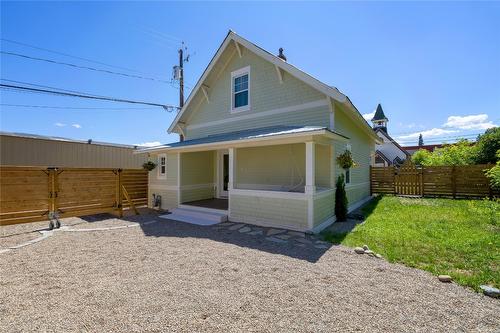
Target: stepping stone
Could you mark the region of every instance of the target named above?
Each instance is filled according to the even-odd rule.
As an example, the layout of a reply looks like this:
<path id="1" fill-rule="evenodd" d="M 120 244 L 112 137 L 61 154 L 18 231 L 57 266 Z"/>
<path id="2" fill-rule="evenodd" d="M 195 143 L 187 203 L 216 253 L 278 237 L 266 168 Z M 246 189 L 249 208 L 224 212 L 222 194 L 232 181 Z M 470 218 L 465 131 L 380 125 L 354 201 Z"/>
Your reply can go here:
<path id="1" fill-rule="evenodd" d="M 289 243 L 285 240 L 280 239 L 273 237 L 266 237 L 266 240 L 271 241 L 277 243 L 281 243 L 281 244 L 285 243 Z"/>
<path id="2" fill-rule="evenodd" d="M 245 225 L 243 224 L 238 224 L 234 225 L 228 228 L 230 230 L 237 230 L 243 227 Z"/>
<path id="3" fill-rule="evenodd" d="M 447 283 L 451 282 L 452 280 L 451 276 L 447 275 L 439 275 L 438 277 L 439 281 Z"/>
<path id="4" fill-rule="evenodd" d="M 252 229 L 249 227 L 244 227 L 238 230 L 240 233 L 246 233 L 251 231 Z"/>
<path id="5" fill-rule="evenodd" d="M 224 226 L 222 227 L 227 226 L 231 226 L 235 223 L 227 222 L 222 222 L 224 223 L 219 223 L 218 226 Z"/>
<path id="6" fill-rule="evenodd" d="M 285 240 L 287 240 L 292 237 L 293 236 L 291 236 L 287 234 L 281 234 L 283 235 L 279 235 L 275 236 L 275 237 Z"/>
<path id="7" fill-rule="evenodd" d="M 357 254 L 364 254 L 365 252 L 365 250 L 361 247 L 355 247 L 354 250 Z"/>
<path id="8" fill-rule="evenodd" d="M 321 245 L 319 244 L 323 245 L 327 245 L 328 243 L 324 241 L 319 240 L 314 242 L 316 243 L 314 244 Z"/>
<path id="9" fill-rule="evenodd" d="M 263 231 L 261 230 L 255 230 L 257 231 L 253 231 L 247 234 L 251 235 L 262 235 L 263 233 Z"/>
<path id="10" fill-rule="evenodd" d="M 312 243 L 309 239 L 305 238 L 298 238 L 300 239 L 296 239 L 296 241 L 301 243 L 308 244 L 312 244 Z"/>
<path id="11" fill-rule="evenodd" d="M 496 288 L 486 285 L 480 285 L 480 287 L 483 291 L 483 293 L 487 296 L 495 298 L 500 298 L 500 290 Z"/>
<path id="12" fill-rule="evenodd" d="M 328 249 L 328 246 L 324 245 L 315 245 L 314 247 L 318 249 Z"/>
<path id="13" fill-rule="evenodd" d="M 297 244 L 294 245 L 301 247 L 306 247 L 306 245 L 301 243 Z"/>
<path id="14" fill-rule="evenodd" d="M 285 231 L 286 230 L 274 229 L 269 229 L 267 233 L 267 236 L 272 236 L 278 234 L 284 233 Z"/>
<path id="15" fill-rule="evenodd" d="M 290 231 L 289 230 L 288 235 L 300 237 L 304 237 L 305 239 L 305 233 L 301 232 L 294 231 Z"/>

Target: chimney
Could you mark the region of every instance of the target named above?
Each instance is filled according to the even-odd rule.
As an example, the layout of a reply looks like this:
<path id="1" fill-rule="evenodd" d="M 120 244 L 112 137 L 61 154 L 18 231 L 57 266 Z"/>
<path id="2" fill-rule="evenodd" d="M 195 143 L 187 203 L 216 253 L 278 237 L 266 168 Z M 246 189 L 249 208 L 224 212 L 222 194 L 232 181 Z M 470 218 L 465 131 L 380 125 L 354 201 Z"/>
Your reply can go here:
<path id="1" fill-rule="evenodd" d="M 280 47 L 279 49 L 279 53 L 277 57 L 281 58 L 282 60 L 287 61 L 287 59 L 285 55 L 283 53 L 283 48 Z"/>

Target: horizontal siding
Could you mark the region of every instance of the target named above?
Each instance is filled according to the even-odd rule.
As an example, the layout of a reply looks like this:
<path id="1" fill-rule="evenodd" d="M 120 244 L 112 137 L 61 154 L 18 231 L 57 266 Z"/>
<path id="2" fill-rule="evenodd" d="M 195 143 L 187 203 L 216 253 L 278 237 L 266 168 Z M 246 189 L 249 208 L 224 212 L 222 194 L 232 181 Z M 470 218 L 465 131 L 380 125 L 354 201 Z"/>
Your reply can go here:
<path id="1" fill-rule="evenodd" d="M 170 210 L 177 207 L 178 203 L 177 195 L 177 191 L 175 190 L 168 190 L 163 187 L 150 186 L 149 189 L 149 200 L 148 198 L 149 207 L 153 207 L 153 194 L 162 196 L 161 197 L 161 208 L 164 209 L 168 209 Z"/>
<path id="2" fill-rule="evenodd" d="M 202 152 L 182 153 L 181 156 L 181 186 L 188 185 L 205 184 L 214 182 L 214 151 L 206 151 Z"/>
<path id="3" fill-rule="evenodd" d="M 305 178 L 305 144 L 298 144 L 278 145 L 237 149 L 236 158 L 236 180 L 235 185 L 237 189 L 240 184 L 252 184 L 281 185 L 289 187 L 300 186 L 304 186 Z"/>
<path id="4" fill-rule="evenodd" d="M 331 191 L 328 195 L 326 195 L 314 198 L 313 204 L 314 210 L 314 227 L 320 224 L 329 218 L 335 215 L 335 192 Z"/>
<path id="5" fill-rule="evenodd" d="M 181 203 L 184 203 L 198 200 L 209 199 L 214 198 L 215 193 L 214 192 L 214 188 L 213 184 L 204 187 L 196 188 L 185 189 L 181 189 Z"/>
<path id="6" fill-rule="evenodd" d="M 250 51 L 244 49 L 242 57 L 233 56 L 222 73 L 218 74 L 217 79 L 208 79 L 210 88 L 208 90 L 209 102 L 197 96 L 186 112 L 186 116 L 191 114 L 188 118 L 187 125 L 195 125 L 218 120 L 236 118 L 242 115 L 255 114 L 262 112 L 306 103 L 326 98 L 323 94 L 287 73 L 283 74 L 283 83 L 280 83 L 274 65 L 264 60 Z M 329 113 L 328 106 L 315 111 L 307 110 L 280 115 L 276 117 L 267 117 L 257 118 L 250 121 L 238 121 L 219 126 L 209 128 L 189 129 L 186 134 L 186 139 L 192 139 L 216 133 L 223 133 L 238 130 L 277 125 L 282 124 L 328 126 Z M 251 110 L 238 113 L 230 113 L 231 93 L 231 72 L 242 68 L 250 65 L 250 100 Z M 201 90 L 196 94 L 202 94 Z"/>
<path id="7" fill-rule="evenodd" d="M 328 106 L 323 106 L 300 111 L 296 111 L 280 114 L 258 117 L 249 120 L 233 121 L 222 124 L 198 128 L 188 128 L 186 132 L 188 138 L 193 139 L 216 134 L 232 132 L 237 131 L 254 128 L 259 128 L 282 125 L 299 126 L 320 126 L 329 127 L 329 111 Z M 238 115 L 245 115 L 249 114 L 253 111 L 249 111 L 250 113 L 243 112 Z"/>
<path id="8" fill-rule="evenodd" d="M 230 219 L 241 222 L 269 226 L 282 227 L 291 229 L 304 231 L 308 229 L 307 220 L 307 200 L 283 198 L 265 198 L 253 196 L 230 194 L 229 202 L 230 206 Z"/>
<path id="9" fill-rule="evenodd" d="M 23 166 L 64 167 L 95 168 L 119 168 L 126 169 L 142 168 L 142 164 L 147 161 L 147 154 L 134 154 L 134 149 L 131 148 L 61 141 L 30 138 L 7 136 L 9 135 L 0 135 L 0 165 Z"/>
<path id="10" fill-rule="evenodd" d="M 149 182 L 150 186 L 164 186 L 162 187 L 171 186 L 177 186 L 178 168 L 178 156 L 175 152 L 171 154 L 167 154 L 167 158 L 166 161 L 167 165 L 166 174 L 167 172 L 166 178 L 158 178 L 158 165 L 154 170 L 150 171 L 149 176 Z M 158 155 L 152 154 L 150 158 L 153 161 L 158 164 Z"/>

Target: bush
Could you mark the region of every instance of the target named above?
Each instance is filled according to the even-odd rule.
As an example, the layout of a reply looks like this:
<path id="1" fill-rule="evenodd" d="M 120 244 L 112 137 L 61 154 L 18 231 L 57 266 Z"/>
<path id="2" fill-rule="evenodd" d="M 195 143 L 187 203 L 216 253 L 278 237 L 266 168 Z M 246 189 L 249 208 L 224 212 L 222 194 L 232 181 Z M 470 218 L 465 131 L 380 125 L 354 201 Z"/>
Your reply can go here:
<path id="1" fill-rule="evenodd" d="M 417 165 L 425 165 L 430 158 L 431 153 L 428 150 L 424 149 L 420 149 L 414 153 L 411 158 L 413 163 Z"/>
<path id="2" fill-rule="evenodd" d="M 142 165 L 144 169 L 148 171 L 152 171 L 156 166 L 157 165 L 153 162 L 151 161 L 147 161 L 149 162 L 146 162 Z"/>
<path id="3" fill-rule="evenodd" d="M 498 160 L 495 166 L 486 172 L 486 176 L 490 179 L 490 183 L 492 188 L 500 189 L 500 149 L 496 153 Z"/>
<path id="4" fill-rule="evenodd" d="M 348 201 L 345 189 L 344 176 L 342 173 L 337 180 L 336 186 L 335 207 L 335 214 L 338 221 L 344 221 L 347 219 L 348 205 Z"/>
<path id="5" fill-rule="evenodd" d="M 500 127 L 494 127 L 486 130 L 484 134 L 479 136 L 476 146 L 477 146 L 477 150 L 475 158 L 475 164 L 482 164 L 495 163 L 500 157 L 500 156 L 496 156 L 498 150 L 500 150 Z"/>

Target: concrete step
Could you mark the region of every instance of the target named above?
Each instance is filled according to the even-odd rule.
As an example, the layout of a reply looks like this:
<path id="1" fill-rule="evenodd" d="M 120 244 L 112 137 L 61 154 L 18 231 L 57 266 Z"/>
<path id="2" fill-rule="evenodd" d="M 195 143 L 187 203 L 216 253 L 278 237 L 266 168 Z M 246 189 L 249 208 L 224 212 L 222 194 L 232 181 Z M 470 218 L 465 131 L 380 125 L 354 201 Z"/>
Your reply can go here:
<path id="1" fill-rule="evenodd" d="M 172 213 L 160 216 L 162 218 L 174 220 L 200 225 L 211 225 L 227 221 L 228 218 L 226 214 L 223 213 L 204 211 L 192 209 L 181 208 L 177 208 L 172 211 Z"/>

